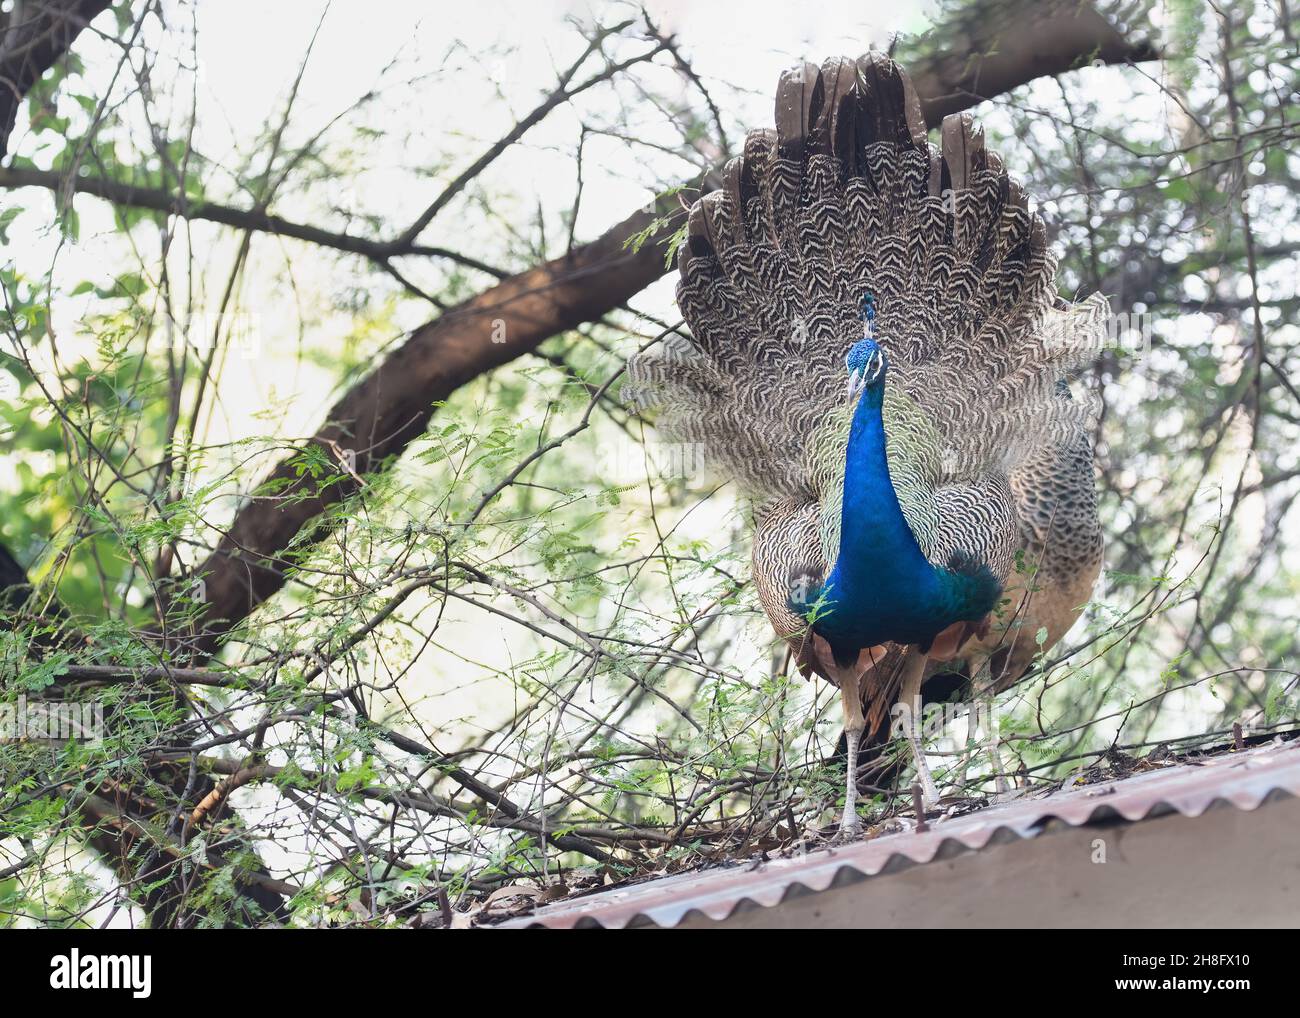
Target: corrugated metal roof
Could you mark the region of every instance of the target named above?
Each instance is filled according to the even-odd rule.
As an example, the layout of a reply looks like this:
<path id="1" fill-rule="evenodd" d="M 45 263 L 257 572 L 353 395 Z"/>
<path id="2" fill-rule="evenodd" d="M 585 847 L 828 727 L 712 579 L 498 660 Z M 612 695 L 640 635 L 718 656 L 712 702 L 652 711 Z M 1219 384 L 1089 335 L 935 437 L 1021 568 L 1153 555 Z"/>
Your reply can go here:
<path id="1" fill-rule="evenodd" d="M 925 832 L 908 831 L 884 835 L 867 841 L 759 863 L 749 862 L 661 878 L 550 904 L 500 925 L 552 927 L 599 926 L 611 928 L 651 924 L 670 928 L 695 912 L 722 921 L 741 905 L 771 907 L 796 894 L 817 892 L 1009 841 L 1034 838 L 1056 821 L 1073 827 L 1119 819 L 1131 823 L 1173 812 L 1195 818 L 1219 803 L 1251 811 L 1273 796 L 1300 796 L 1300 742 L 1278 742 L 1269 745 L 1151 769 L 1114 781 L 1096 783 L 1022 799 L 948 819 L 932 820 Z"/>

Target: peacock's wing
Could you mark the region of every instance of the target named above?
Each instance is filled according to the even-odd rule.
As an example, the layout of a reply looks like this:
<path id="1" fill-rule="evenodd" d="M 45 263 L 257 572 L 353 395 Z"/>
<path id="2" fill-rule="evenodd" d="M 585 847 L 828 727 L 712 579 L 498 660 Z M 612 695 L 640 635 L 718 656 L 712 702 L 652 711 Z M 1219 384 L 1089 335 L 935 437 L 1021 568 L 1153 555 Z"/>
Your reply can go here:
<path id="1" fill-rule="evenodd" d="M 798 602 L 818 584 L 826 574 L 827 567 L 822 548 L 819 507 L 815 501 L 781 498 L 758 507 L 755 512 L 755 531 L 752 549 L 753 578 L 761 605 L 779 636 L 792 641 L 802 638 L 807 628 L 806 620 L 791 610 L 791 600 Z"/>
<path id="2" fill-rule="evenodd" d="M 1018 680 L 1043 647 L 1051 647 L 1070 629 L 1089 600 L 1102 565 L 1102 536 L 1098 513 L 1093 450 L 1088 435 L 1082 432 L 1039 449 L 1016 466 L 1009 479 L 1017 511 L 1019 556 L 1006 584 L 1007 606 L 990 633 L 970 648 L 969 658 L 977 664 L 988 658 L 989 670 L 980 683 L 998 692 Z"/>

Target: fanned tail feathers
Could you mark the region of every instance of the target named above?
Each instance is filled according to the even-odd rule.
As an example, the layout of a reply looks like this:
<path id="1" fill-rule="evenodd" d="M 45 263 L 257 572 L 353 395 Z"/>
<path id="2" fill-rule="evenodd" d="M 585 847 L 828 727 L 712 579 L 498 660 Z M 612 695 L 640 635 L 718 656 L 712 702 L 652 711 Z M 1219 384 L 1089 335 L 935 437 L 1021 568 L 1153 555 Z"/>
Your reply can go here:
<path id="1" fill-rule="evenodd" d="M 824 496 L 835 476 L 823 470 L 827 416 L 843 402 L 843 356 L 861 333 L 858 310 L 865 291 L 877 298 L 876 334 L 891 360 L 891 384 L 922 410 L 940 447 L 935 484 L 977 481 L 995 467 L 1005 474 L 1037 447 L 1076 431 L 1083 406 L 1060 398 L 1055 384 L 1093 345 L 1106 306 L 1098 299 L 1076 310 L 1058 310 L 1045 229 L 967 114 L 945 119 L 939 148 L 928 145 L 919 102 L 902 68 L 877 53 L 859 59 L 805 65 L 782 76 L 776 102 L 777 131 L 754 131 L 724 172 L 724 187 L 694 203 L 679 260 L 678 302 L 691 328 L 692 342 L 644 354 L 631 365 L 632 391 L 660 408 L 660 427 L 680 441 L 701 443 L 711 461 L 758 500 Z"/>

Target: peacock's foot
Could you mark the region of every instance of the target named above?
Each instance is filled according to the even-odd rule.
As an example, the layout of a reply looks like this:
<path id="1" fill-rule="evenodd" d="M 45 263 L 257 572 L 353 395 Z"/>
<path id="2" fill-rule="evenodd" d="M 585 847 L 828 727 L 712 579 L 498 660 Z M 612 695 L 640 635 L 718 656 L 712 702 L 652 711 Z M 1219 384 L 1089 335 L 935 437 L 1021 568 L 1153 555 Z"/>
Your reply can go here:
<path id="1" fill-rule="evenodd" d="M 846 805 L 836 834 L 833 840 L 836 843 L 848 843 L 860 840 L 863 833 L 863 826 L 855 808 L 850 805 Z"/>

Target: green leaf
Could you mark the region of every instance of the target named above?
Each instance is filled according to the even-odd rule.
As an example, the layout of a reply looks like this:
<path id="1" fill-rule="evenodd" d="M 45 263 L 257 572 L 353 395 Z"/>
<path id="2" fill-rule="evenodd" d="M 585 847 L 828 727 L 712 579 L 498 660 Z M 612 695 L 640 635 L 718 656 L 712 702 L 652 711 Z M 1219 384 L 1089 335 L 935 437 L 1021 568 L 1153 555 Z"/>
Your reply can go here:
<path id="1" fill-rule="evenodd" d="M 12 206 L 0 212 L 0 243 L 9 243 L 7 231 L 12 222 L 25 210 L 20 206 Z"/>

